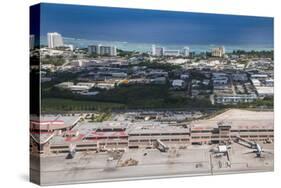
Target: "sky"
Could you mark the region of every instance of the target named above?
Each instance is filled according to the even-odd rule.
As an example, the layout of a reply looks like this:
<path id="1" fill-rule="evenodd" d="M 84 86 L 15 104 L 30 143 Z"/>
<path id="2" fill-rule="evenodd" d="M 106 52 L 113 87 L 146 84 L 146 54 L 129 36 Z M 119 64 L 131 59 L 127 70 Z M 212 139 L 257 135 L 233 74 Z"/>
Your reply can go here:
<path id="1" fill-rule="evenodd" d="M 227 45 L 231 44 L 235 45 L 244 44 L 269 44 L 273 45 L 273 18 L 266 17 L 238 16 L 215 14 L 208 14 L 168 11 L 147 10 L 137 9 L 114 8 L 90 6 L 51 4 L 44 4 L 41 4 L 41 35 L 45 35 L 49 32 L 58 32 L 67 37 L 105 41 L 120 41 L 129 42 L 152 43 L 177 44 L 223 44 Z"/>

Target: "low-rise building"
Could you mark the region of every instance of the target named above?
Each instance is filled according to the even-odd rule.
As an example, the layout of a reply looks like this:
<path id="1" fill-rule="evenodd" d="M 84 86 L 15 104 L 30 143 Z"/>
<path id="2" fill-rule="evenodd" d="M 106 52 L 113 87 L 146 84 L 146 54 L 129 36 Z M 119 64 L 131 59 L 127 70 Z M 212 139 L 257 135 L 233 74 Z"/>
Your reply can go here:
<path id="1" fill-rule="evenodd" d="M 165 49 L 164 52 L 164 54 L 162 55 L 167 56 L 179 56 L 180 55 L 180 51 L 178 50 Z"/>
<path id="2" fill-rule="evenodd" d="M 94 86 L 97 88 L 109 90 L 109 89 L 113 89 L 115 87 L 115 83 L 98 83 Z"/>
<path id="3" fill-rule="evenodd" d="M 214 72 L 216 73 L 212 73 L 212 78 L 213 84 L 214 86 L 219 85 L 224 85 L 228 84 L 229 79 L 227 74 L 226 73 L 218 72 Z"/>
<path id="4" fill-rule="evenodd" d="M 150 80 L 150 83 L 157 84 L 166 84 L 167 80 L 166 77 L 156 77 L 158 78 L 154 78 Z"/>
<path id="5" fill-rule="evenodd" d="M 184 80 L 178 80 L 180 79 L 176 80 L 173 80 L 172 83 L 172 87 L 176 89 L 181 89 L 185 87 L 186 83 Z"/>
<path id="6" fill-rule="evenodd" d="M 274 80 L 270 78 L 271 79 L 266 79 L 265 81 L 265 85 L 269 87 L 273 87 L 274 85 Z"/>
<path id="7" fill-rule="evenodd" d="M 189 79 L 190 75 L 186 73 L 185 74 L 181 74 L 180 77 L 180 79 L 185 80 Z"/>
<path id="8" fill-rule="evenodd" d="M 248 75 L 245 73 L 233 73 L 232 75 L 231 73 L 232 80 L 235 81 L 240 82 L 244 82 L 248 81 Z"/>
<path id="9" fill-rule="evenodd" d="M 222 94 L 223 95 L 215 95 L 215 103 L 218 104 L 224 104 L 222 105 L 231 104 L 245 103 L 254 102 L 257 98 L 258 97 L 254 94 L 230 94 L 226 95 Z"/>
<path id="10" fill-rule="evenodd" d="M 126 78 L 128 76 L 127 73 L 123 72 L 115 72 L 111 73 L 112 78 L 113 77 L 120 78 Z"/>
<path id="11" fill-rule="evenodd" d="M 72 82 L 64 82 L 57 84 L 56 87 L 62 88 L 66 89 L 74 85 L 74 83 Z"/>
<path id="12" fill-rule="evenodd" d="M 263 98 L 264 97 L 272 97 L 274 94 L 274 87 L 260 86 L 261 87 L 256 87 L 256 89 L 258 96 Z"/>
<path id="13" fill-rule="evenodd" d="M 261 85 L 261 84 L 260 80 L 252 78 L 251 80 L 252 84 L 256 87 Z"/>
<path id="14" fill-rule="evenodd" d="M 188 57 L 189 55 L 189 47 L 185 47 L 181 50 L 177 49 L 168 49 L 163 47 L 159 47 L 155 45 L 152 45 L 151 51 L 151 55 L 154 56 L 181 56 Z"/>
<path id="15" fill-rule="evenodd" d="M 264 79 L 268 78 L 268 75 L 266 74 L 252 74 L 251 77 L 253 79 Z"/>
<path id="16" fill-rule="evenodd" d="M 70 86 L 69 89 L 70 90 L 75 93 L 83 92 L 87 92 L 91 87 L 90 87 L 86 85 L 72 85 L 74 86 Z"/>
<path id="17" fill-rule="evenodd" d="M 56 87 L 63 88 L 63 89 L 67 89 L 75 93 L 86 92 L 90 89 L 95 86 L 95 83 L 91 82 L 78 82 L 75 86 L 73 82 L 63 82 L 61 83 L 56 85 Z"/>

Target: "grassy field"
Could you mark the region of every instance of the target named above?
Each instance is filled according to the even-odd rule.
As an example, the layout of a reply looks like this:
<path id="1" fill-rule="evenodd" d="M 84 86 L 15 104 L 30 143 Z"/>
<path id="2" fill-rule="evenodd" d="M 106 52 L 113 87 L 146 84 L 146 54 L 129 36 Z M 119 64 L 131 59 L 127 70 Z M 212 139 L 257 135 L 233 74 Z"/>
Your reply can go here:
<path id="1" fill-rule="evenodd" d="M 118 109 L 122 109 L 126 106 L 125 105 L 117 103 L 106 102 L 86 101 L 74 100 L 70 99 L 52 98 L 46 98 L 42 99 L 42 112 L 47 113 L 57 112 L 72 111 L 82 111 L 99 110 L 114 109 L 114 108 Z"/>

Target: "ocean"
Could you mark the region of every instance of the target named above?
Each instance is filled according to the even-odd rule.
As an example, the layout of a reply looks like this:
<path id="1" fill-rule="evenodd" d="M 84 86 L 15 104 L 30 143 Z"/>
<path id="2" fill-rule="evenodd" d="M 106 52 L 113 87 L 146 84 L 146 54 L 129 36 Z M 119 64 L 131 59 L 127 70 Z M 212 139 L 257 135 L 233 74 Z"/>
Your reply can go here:
<path id="1" fill-rule="evenodd" d="M 150 52 L 153 44 L 157 46 L 165 47 L 167 49 L 179 49 L 179 50 L 185 47 L 189 47 L 190 51 L 191 52 L 200 53 L 209 51 L 214 47 L 224 46 L 227 53 L 228 52 L 233 52 L 231 51 L 236 50 L 253 51 L 251 50 L 260 51 L 269 51 L 273 50 L 273 45 L 271 44 L 245 44 L 239 45 L 217 44 L 202 44 L 198 45 L 192 44 L 168 44 L 146 43 L 138 43 L 122 41 L 103 41 L 84 39 L 80 39 L 65 37 L 63 37 L 64 43 L 65 44 L 71 44 L 75 47 L 81 48 L 85 48 L 89 45 L 96 44 L 110 45 L 114 45 L 119 49 L 129 51 Z M 46 45 L 47 45 L 47 37 L 45 36 L 41 36 L 40 39 L 41 44 Z"/>

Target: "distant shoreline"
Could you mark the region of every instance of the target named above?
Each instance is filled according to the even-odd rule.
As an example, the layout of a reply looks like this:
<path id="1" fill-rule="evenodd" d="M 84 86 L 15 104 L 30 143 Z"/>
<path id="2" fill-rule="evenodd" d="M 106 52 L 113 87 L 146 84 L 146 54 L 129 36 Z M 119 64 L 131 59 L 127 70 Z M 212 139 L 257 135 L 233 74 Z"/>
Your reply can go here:
<path id="1" fill-rule="evenodd" d="M 205 52 L 211 51 L 212 46 L 213 47 L 220 46 L 224 46 L 227 53 L 229 52 L 233 52 L 235 50 L 243 50 L 248 52 L 251 51 L 270 51 L 274 50 L 273 44 L 232 44 L 234 45 L 228 44 L 171 44 L 149 43 L 141 43 L 122 41 L 103 41 L 86 39 L 82 39 L 67 37 L 63 37 L 65 45 L 66 44 L 71 44 L 75 46 L 75 47 L 84 48 L 88 47 L 88 45 L 95 44 L 114 45 L 119 49 L 127 51 L 129 51 L 150 52 L 152 44 L 170 49 L 181 49 L 186 46 L 190 47 L 190 52 L 200 53 Z M 47 45 L 47 38 L 46 36 L 42 36 L 41 35 L 40 40 L 41 45 Z"/>

